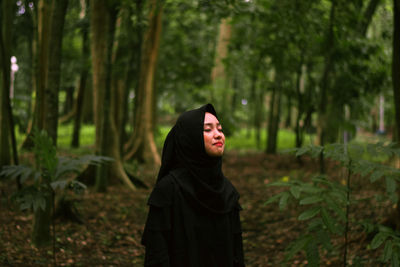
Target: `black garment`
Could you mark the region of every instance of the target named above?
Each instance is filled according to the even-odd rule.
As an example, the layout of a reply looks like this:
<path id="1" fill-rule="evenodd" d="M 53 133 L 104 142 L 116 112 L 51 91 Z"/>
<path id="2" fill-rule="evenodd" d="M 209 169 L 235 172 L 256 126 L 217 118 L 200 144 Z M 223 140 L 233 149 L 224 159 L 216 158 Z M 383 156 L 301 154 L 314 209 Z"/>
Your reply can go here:
<path id="1" fill-rule="evenodd" d="M 239 215 L 240 207 L 238 201 L 239 195 L 233 186 L 224 176 L 221 169 L 222 157 L 210 157 L 205 153 L 203 133 L 205 111 L 217 116 L 213 106 L 209 104 L 197 109 L 183 113 L 178 119 L 176 125 L 172 128 L 165 141 L 163 151 L 162 162 L 156 186 L 150 196 L 148 203 L 150 208 L 142 240 L 142 244 L 146 246 L 145 266 L 194 267 L 225 267 L 244 266 L 241 231 Z"/>

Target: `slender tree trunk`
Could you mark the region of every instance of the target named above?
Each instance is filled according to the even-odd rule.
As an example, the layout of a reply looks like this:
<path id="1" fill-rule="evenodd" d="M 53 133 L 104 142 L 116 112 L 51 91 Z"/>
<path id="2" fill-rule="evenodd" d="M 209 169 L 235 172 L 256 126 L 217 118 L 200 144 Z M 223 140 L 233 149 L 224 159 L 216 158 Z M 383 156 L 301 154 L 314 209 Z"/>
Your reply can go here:
<path id="1" fill-rule="evenodd" d="M 366 36 L 367 31 L 371 21 L 372 21 L 373 15 L 374 15 L 377 8 L 382 1 L 380 0 L 370 0 L 368 5 L 362 17 L 360 24 L 360 32 L 362 36 Z"/>
<path id="2" fill-rule="evenodd" d="M 277 82 L 278 80 L 278 87 L 275 83 L 273 90 L 270 102 L 270 111 L 268 120 L 267 135 L 267 142 L 266 153 L 269 154 L 275 154 L 277 151 L 277 145 L 278 135 L 280 116 L 281 94 L 282 89 L 281 91 L 280 84 L 281 80 L 278 76 Z"/>
<path id="3" fill-rule="evenodd" d="M 148 28 L 144 36 L 142 49 L 140 73 L 136 104 L 134 135 L 134 142 L 131 149 L 125 157 L 127 159 L 136 157 L 139 161 L 160 164 L 160 157 L 157 148 L 155 144 L 153 131 L 154 129 L 155 96 L 154 83 L 154 79 L 156 68 L 156 63 L 158 55 L 158 49 L 160 41 L 161 24 L 163 1 L 152 0 L 150 3 L 149 24 Z"/>
<path id="4" fill-rule="evenodd" d="M 51 20 L 50 35 L 49 39 L 48 64 L 47 76 L 45 90 L 45 108 L 46 118 L 44 122 L 44 128 L 52 139 L 55 146 L 57 145 L 58 114 L 59 106 L 58 98 L 60 85 L 62 53 L 62 46 L 63 32 L 65 17 L 68 5 L 68 0 L 58 0 L 52 2 Z"/>
<path id="5" fill-rule="evenodd" d="M 10 165 L 11 161 L 11 151 L 10 140 L 12 128 L 10 126 L 10 107 L 9 88 L 10 90 L 10 58 L 11 38 L 12 10 L 10 1 L 0 1 L 1 28 L 0 31 L 0 59 L 1 65 L 0 74 L 0 125 L 1 129 L 0 134 L 0 168 L 5 165 Z"/>
<path id="6" fill-rule="evenodd" d="M 37 73 L 38 73 L 37 69 L 39 65 L 38 59 L 39 43 L 39 14 L 38 7 L 32 10 L 28 9 L 31 15 L 33 28 L 32 39 L 31 48 L 30 46 L 31 64 L 31 97 L 34 92 L 37 96 L 38 88 L 38 78 Z M 30 108 L 27 114 L 31 114 L 26 130 L 26 135 L 24 140 L 21 145 L 21 148 L 29 150 L 33 147 L 32 136 L 33 132 L 33 128 L 36 127 L 37 115 L 37 107 L 38 101 L 36 96 L 34 101 L 31 100 L 30 104 Z"/>
<path id="7" fill-rule="evenodd" d="M 134 103 L 132 115 L 132 124 L 135 128 L 136 123 L 135 121 L 137 116 L 138 108 L 139 102 L 138 104 L 139 86 L 141 67 L 142 49 L 141 49 L 143 41 L 143 0 L 136 0 L 136 16 L 138 21 L 137 25 L 134 30 L 136 34 L 137 42 L 132 44 L 131 50 L 136 51 L 131 55 L 135 60 L 131 62 L 128 76 L 135 78 L 136 83 L 134 87 Z M 130 137 L 125 136 L 124 140 L 129 138 L 126 143 L 123 147 L 123 151 L 126 152 L 131 150 L 135 141 L 135 134 L 131 134 Z M 136 70 L 136 73 L 133 71 Z"/>
<path id="8" fill-rule="evenodd" d="M 277 149 L 278 135 L 280 115 L 280 111 L 282 90 L 282 78 L 280 71 L 276 71 L 278 76 L 274 85 L 270 101 L 270 109 L 268 117 L 267 132 L 267 141 L 266 154 L 275 154 Z"/>
<path id="9" fill-rule="evenodd" d="M 212 101 L 217 103 L 220 107 L 222 119 L 230 114 L 231 110 L 232 93 L 230 89 L 230 82 L 224 61 L 228 55 L 228 49 L 231 37 L 231 27 L 229 18 L 223 18 L 220 23 L 215 55 L 215 59 L 214 66 L 211 73 L 211 78 L 214 89 L 214 92 L 212 96 Z"/>
<path id="10" fill-rule="evenodd" d="M 394 139 L 395 142 L 400 142 L 400 0 L 393 0 L 394 10 L 393 8 L 394 18 L 393 44 L 392 65 L 392 73 L 393 89 L 394 97 L 395 115 L 396 129 Z"/>
<path id="11" fill-rule="evenodd" d="M 37 85 L 36 102 L 36 114 L 37 118 L 36 123 L 36 127 L 40 130 L 44 129 L 44 125 L 46 117 L 46 110 L 45 91 L 47 80 L 46 81 L 48 70 L 48 62 L 49 40 L 50 36 L 51 0 L 39 0 L 38 33 L 39 40 L 38 59 L 38 63 L 37 74 L 36 72 L 38 87 Z"/>
<path id="12" fill-rule="evenodd" d="M 38 208 L 34 213 L 33 225 L 32 232 L 32 243 L 37 247 L 43 247 L 51 244 L 51 234 L 50 230 L 52 215 L 52 206 L 53 206 L 51 194 L 45 193 L 44 197 L 46 202 L 45 209 Z"/>
<path id="13" fill-rule="evenodd" d="M 292 107 L 292 98 L 290 94 L 288 95 L 287 96 L 287 104 L 286 102 L 287 106 L 287 111 L 285 123 L 285 127 L 290 129 L 292 124 L 292 111 L 291 113 Z"/>
<path id="14" fill-rule="evenodd" d="M 80 143 L 80 130 L 82 121 L 82 117 L 83 105 L 85 93 L 89 71 L 89 54 L 90 52 L 88 34 L 88 8 L 89 0 L 80 0 L 83 1 L 82 8 L 81 19 L 85 21 L 81 29 L 82 35 L 82 53 L 81 57 L 82 61 L 81 66 L 81 70 L 79 82 L 78 93 L 76 103 L 76 114 L 74 122 L 73 134 L 72 138 L 71 147 L 75 147 L 75 148 L 79 147 Z"/>
<path id="15" fill-rule="evenodd" d="M 66 99 L 63 108 L 62 115 L 64 116 L 71 112 L 73 110 L 74 106 L 74 93 L 75 89 L 73 86 L 69 86 L 65 88 L 66 94 Z"/>
<path id="16" fill-rule="evenodd" d="M 48 56 L 42 55 L 43 59 L 47 61 L 48 70 L 45 85 L 45 98 L 43 102 L 44 107 L 40 107 L 41 112 L 44 112 L 47 119 L 41 122 L 42 126 L 46 130 L 53 141 L 55 146 L 57 141 L 58 111 L 58 95 L 60 80 L 61 51 L 62 41 L 62 35 L 65 16 L 68 4 L 68 0 L 61 0 L 59 1 L 53 1 L 51 7 L 50 34 L 48 48 L 49 48 L 49 52 Z M 51 241 L 50 227 L 52 218 L 52 207 L 53 203 L 51 194 L 45 194 L 46 204 L 44 210 L 39 209 L 35 212 L 32 231 L 32 241 L 37 247 L 48 245 Z M 48 51 L 42 51 L 42 53 L 46 53 Z"/>
<path id="17" fill-rule="evenodd" d="M 319 144 L 320 146 L 324 146 L 326 137 L 327 121 L 327 111 L 328 99 L 329 81 L 333 67 L 333 61 L 332 56 L 334 44 L 334 25 L 336 4 L 336 0 L 331 0 L 331 6 L 329 23 L 326 40 L 327 47 L 325 49 L 325 58 L 323 74 L 321 82 L 320 91 L 320 96 L 318 112 L 318 123 L 317 132 Z M 323 173 L 325 172 L 324 159 L 323 152 L 321 152 L 320 157 L 320 172 Z"/>
<path id="18" fill-rule="evenodd" d="M 34 129 L 40 130 L 44 129 L 44 125 L 46 117 L 45 94 L 46 81 L 48 68 L 48 58 L 49 44 L 51 8 L 51 4 L 52 0 L 38 0 L 37 12 L 33 12 L 33 20 L 36 31 L 35 34 L 33 52 L 34 50 L 34 66 L 33 81 L 36 94 L 32 121 L 28 127 L 26 138 L 22 144 L 22 148 L 29 149 L 33 147 L 33 145 L 31 137 Z"/>
<path id="19" fill-rule="evenodd" d="M 301 129 L 300 124 L 301 119 L 304 112 L 302 88 L 304 88 L 304 84 L 302 81 L 302 67 L 303 63 L 301 59 L 301 64 L 299 64 L 296 74 L 297 75 L 296 80 L 296 86 L 297 106 L 297 110 L 296 123 L 295 130 L 296 136 L 295 143 L 298 148 L 302 146 L 303 138 Z"/>

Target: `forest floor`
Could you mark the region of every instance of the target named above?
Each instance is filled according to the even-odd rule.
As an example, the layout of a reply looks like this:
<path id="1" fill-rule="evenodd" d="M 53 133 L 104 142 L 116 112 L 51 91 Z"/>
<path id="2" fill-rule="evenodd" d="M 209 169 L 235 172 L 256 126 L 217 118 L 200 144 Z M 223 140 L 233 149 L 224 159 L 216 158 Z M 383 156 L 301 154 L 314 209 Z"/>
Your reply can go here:
<path id="1" fill-rule="evenodd" d="M 241 195 L 240 201 L 243 208 L 241 213 L 246 267 L 282 266 L 286 247 L 307 228 L 307 224 L 296 219 L 304 207 L 293 203 L 281 212 L 276 202 L 265 206 L 266 199 L 282 191 L 280 187 L 266 187 L 270 182 L 298 178 L 306 180 L 318 172 L 318 162 L 314 159 L 304 158 L 301 166 L 292 155 L 278 155 L 272 156 L 261 153 L 241 153 L 230 151 L 224 158 L 224 173 L 237 188 Z M 147 212 L 146 201 L 151 189 L 138 189 L 135 193 L 120 184 L 110 185 L 108 193 L 96 193 L 91 187 L 81 196 L 68 196 L 73 200 L 83 222 L 79 223 L 56 220 L 56 255 L 57 266 L 143 266 L 144 249 L 140 243 Z M 31 245 L 30 236 L 32 225 L 32 213 L 19 211 L 18 207 L 10 201 L 10 196 L 15 189 L 15 184 L 2 181 L 0 187 L 0 266 L 53 266 L 53 248 L 37 249 Z M 371 250 L 368 245 L 372 241 L 361 230 L 360 226 L 352 222 L 356 219 L 370 219 L 377 222 L 388 216 L 392 206 L 389 201 L 377 201 L 376 194 L 384 192 L 384 188 L 367 182 L 366 178 L 354 177 L 352 181 L 352 198 L 360 200 L 350 208 L 350 227 L 348 255 L 348 266 L 360 261 L 363 266 L 381 266 L 378 258 L 383 249 Z M 328 253 L 321 250 L 321 266 L 343 266 L 343 236 L 332 238 L 334 249 Z M 328 176 L 339 181 L 343 180 L 341 168 L 330 162 L 327 169 Z M 306 266 L 305 254 L 301 252 L 294 256 L 288 266 Z M 141 177 L 151 188 L 155 180 L 155 171 L 146 172 L 139 169 L 142 173 Z"/>

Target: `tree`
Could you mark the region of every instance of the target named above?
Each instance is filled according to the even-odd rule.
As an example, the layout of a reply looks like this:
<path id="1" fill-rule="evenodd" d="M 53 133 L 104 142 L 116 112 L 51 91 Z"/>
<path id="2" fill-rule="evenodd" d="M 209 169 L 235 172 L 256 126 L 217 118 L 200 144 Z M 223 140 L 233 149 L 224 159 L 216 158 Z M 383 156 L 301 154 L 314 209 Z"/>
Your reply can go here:
<path id="1" fill-rule="evenodd" d="M 395 114 L 396 128 L 394 137 L 394 141 L 400 142 L 400 0 L 393 0 L 393 15 L 394 19 L 393 40 L 392 65 L 392 77 L 394 98 Z"/>
<path id="2" fill-rule="evenodd" d="M 10 50 L 12 15 L 11 1 L 0 1 L 0 17 L 1 21 L 0 30 L 0 60 L 1 64 L 0 73 L 1 74 L 0 79 L 0 125 L 1 129 L 0 134 L 0 168 L 11 163 L 11 152 L 10 139 L 13 128 L 10 125 L 10 117 L 11 119 L 9 94 L 10 82 Z"/>
<path id="3" fill-rule="evenodd" d="M 89 29 L 89 20 L 88 16 L 89 10 L 88 6 L 89 2 L 88 0 L 81 0 L 82 12 L 81 10 L 80 16 L 82 23 L 81 29 L 82 39 L 82 51 L 81 60 L 82 60 L 78 91 L 76 102 L 76 111 L 74 123 L 73 135 L 71 143 L 71 147 L 79 147 L 79 137 L 82 119 L 83 111 L 83 101 L 85 96 L 85 92 L 89 71 L 89 57 L 90 53 L 88 33 Z"/>
<path id="4" fill-rule="evenodd" d="M 59 106 L 59 102 L 60 74 L 62 55 L 62 48 L 63 32 L 65 17 L 68 5 L 68 0 L 60 0 L 58 1 L 53 1 L 51 9 L 51 23 L 48 50 L 48 66 L 45 90 L 45 102 L 44 102 L 46 118 L 44 122 L 44 128 L 52 139 L 55 145 L 57 145 L 58 114 Z"/>
<path id="5" fill-rule="evenodd" d="M 44 129 L 44 125 L 46 116 L 45 107 L 45 91 L 48 67 L 48 51 L 50 30 L 51 6 L 51 0 L 39 0 L 36 7 L 34 6 L 33 16 L 32 16 L 36 31 L 32 49 L 33 50 L 34 70 L 32 77 L 36 95 L 33 114 L 31 121 L 29 124 L 26 137 L 22 145 L 23 148 L 29 149 L 33 147 L 32 138 L 34 129 L 40 130 Z"/>
<path id="6" fill-rule="evenodd" d="M 226 115 L 230 114 L 230 107 L 229 103 L 231 99 L 230 88 L 230 83 L 227 70 L 225 62 L 228 56 L 228 50 L 230 42 L 231 36 L 231 31 L 232 31 L 229 18 L 223 18 L 220 23 L 219 28 L 216 45 L 215 56 L 215 61 L 214 66 L 211 73 L 211 80 L 213 87 L 213 100 L 220 104 L 221 113 L 226 116 Z"/>
<path id="7" fill-rule="evenodd" d="M 161 26 L 162 13 L 164 1 L 151 0 L 150 3 L 150 11 L 148 17 L 149 25 L 144 35 L 142 47 L 141 64 L 138 88 L 137 93 L 137 98 L 135 108 L 135 123 L 133 137 L 133 144 L 126 156 L 125 159 L 135 158 L 143 162 L 159 164 L 161 163 L 160 158 L 154 139 L 154 125 L 156 104 L 154 85 L 154 79 L 158 54 L 158 50 L 160 42 Z"/>
<path id="8" fill-rule="evenodd" d="M 99 191 L 106 191 L 109 177 L 115 177 L 120 179 L 130 188 L 134 191 L 135 187 L 123 169 L 120 153 L 119 136 L 116 127 L 115 117 L 111 113 L 111 97 L 112 53 L 114 41 L 115 25 L 118 12 L 115 4 L 108 5 L 106 1 L 96 1 L 92 0 L 90 3 L 91 13 L 91 45 L 93 76 L 94 108 L 96 131 L 96 138 L 95 145 L 96 153 L 103 156 L 109 156 L 114 158 L 114 162 L 109 165 L 100 166 L 97 170 L 96 175 L 96 189 Z"/>

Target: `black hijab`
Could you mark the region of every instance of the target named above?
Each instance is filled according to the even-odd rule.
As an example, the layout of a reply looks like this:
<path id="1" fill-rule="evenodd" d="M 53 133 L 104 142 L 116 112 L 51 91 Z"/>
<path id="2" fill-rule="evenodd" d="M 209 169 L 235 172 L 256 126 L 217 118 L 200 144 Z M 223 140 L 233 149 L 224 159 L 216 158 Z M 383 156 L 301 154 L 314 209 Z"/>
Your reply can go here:
<path id="1" fill-rule="evenodd" d="M 168 134 L 164 144 L 162 155 L 162 164 L 158 176 L 157 183 L 168 174 L 172 174 L 188 202 L 192 203 L 196 206 L 214 213 L 226 213 L 231 211 L 237 204 L 239 195 L 231 183 L 225 177 L 222 172 L 222 157 L 212 157 L 207 154 L 205 150 L 203 133 L 205 112 L 208 112 L 217 117 L 216 111 L 210 103 L 197 109 L 187 111 L 180 115 L 175 125 Z"/>

